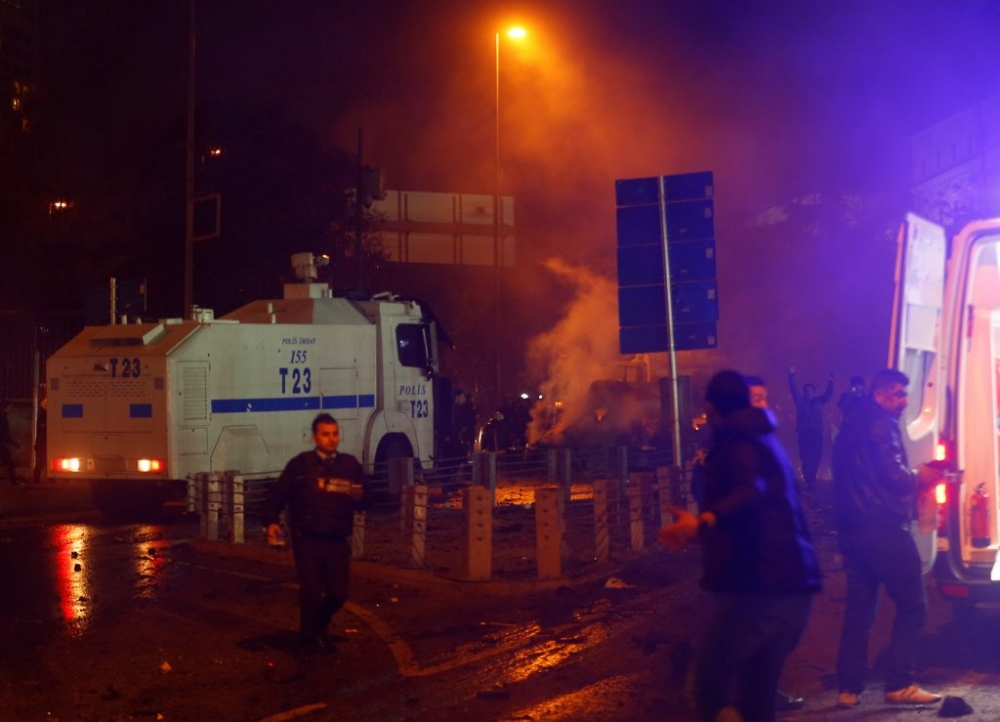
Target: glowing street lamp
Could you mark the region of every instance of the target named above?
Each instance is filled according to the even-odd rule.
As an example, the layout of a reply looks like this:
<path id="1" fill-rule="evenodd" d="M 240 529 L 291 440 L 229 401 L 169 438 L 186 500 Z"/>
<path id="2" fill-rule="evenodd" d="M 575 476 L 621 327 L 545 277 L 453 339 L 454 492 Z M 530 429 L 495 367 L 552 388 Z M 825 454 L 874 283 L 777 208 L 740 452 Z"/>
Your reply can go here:
<path id="1" fill-rule="evenodd" d="M 500 48 L 501 34 L 498 30 L 495 35 L 495 139 L 495 180 L 493 204 L 494 258 L 494 331 L 495 391 L 495 402 L 498 408 L 501 402 L 500 355 L 500 286 L 499 277 L 502 253 L 500 232 L 502 205 L 501 196 L 500 123 Z M 511 27 L 504 34 L 512 40 L 519 40 L 526 37 L 527 31 L 521 27 Z"/>

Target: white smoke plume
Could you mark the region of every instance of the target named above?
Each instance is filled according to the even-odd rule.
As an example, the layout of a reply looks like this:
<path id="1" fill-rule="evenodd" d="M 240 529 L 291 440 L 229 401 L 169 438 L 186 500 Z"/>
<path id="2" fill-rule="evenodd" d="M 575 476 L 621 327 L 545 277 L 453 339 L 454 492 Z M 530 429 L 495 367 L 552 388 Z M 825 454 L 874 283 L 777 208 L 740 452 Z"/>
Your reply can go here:
<path id="1" fill-rule="evenodd" d="M 533 444 L 541 440 L 559 442 L 565 429 L 587 412 L 586 400 L 591 383 L 596 380 L 611 378 L 616 364 L 621 360 L 618 347 L 618 317 L 616 285 L 613 279 L 601 276 L 586 268 L 571 265 L 559 259 L 550 259 L 545 264 L 546 268 L 574 289 L 574 296 L 563 318 L 550 330 L 532 339 L 528 346 L 528 363 L 533 376 L 545 379 L 540 386 L 542 398 L 531 411 L 532 420 L 528 430 L 528 443 Z M 552 413 L 557 402 L 561 411 L 557 416 Z"/>

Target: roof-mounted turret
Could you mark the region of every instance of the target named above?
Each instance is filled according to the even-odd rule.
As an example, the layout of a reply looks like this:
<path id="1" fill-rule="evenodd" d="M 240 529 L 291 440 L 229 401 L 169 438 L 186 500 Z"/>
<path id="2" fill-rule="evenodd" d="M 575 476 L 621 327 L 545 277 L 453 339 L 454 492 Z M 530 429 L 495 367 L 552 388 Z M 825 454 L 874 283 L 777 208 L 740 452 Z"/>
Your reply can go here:
<path id="1" fill-rule="evenodd" d="M 284 295 L 285 299 L 298 298 L 325 298 L 330 297 L 330 290 L 328 284 L 316 282 L 318 277 L 318 269 L 327 266 L 331 258 L 325 254 L 316 255 L 310 252 L 302 252 L 291 255 L 291 264 L 298 283 L 284 284 Z"/>
<path id="2" fill-rule="evenodd" d="M 329 255 L 325 254 L 316 255 L 310 252 L 301 252 L 291 255 L 291 264 L 297 280 L 307 283 L 315 282 L 318 277 L 317 269 L 329 265 L 330 261 Z"/>

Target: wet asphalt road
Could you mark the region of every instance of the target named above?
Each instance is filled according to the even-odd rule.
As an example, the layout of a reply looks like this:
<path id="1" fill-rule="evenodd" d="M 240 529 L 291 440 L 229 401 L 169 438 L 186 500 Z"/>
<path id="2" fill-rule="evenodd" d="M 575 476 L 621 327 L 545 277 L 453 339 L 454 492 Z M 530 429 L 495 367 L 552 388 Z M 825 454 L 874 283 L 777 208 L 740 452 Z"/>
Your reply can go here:
<path id="1" fill-rule="evenodd" d="M 697 586 L 697 551 L 670 555 L 654 550 L 584 582 L 541 590 L 522 589 L 501 593 L 407 571 L 354 575 L 351 603 L 335 619 L 338 653 L 304 661 L 295 654 L 296 589 L 292 567 L 205 553 L 189 542 L 197 532 L 195 520 L 177 513 L 155 525 L 113 525 L 86 511 L 0 520 L 0 720 L 442 720 L 693 720 L 683 700 L 684 664 L 707 607 Z M 781 718 L 790 720 L 937 719 L 935 710 L 893 710 L 883 705 L 877 680 L 859 710 L 834 710 L 833 658 L 844 598 L 832 537 L 822 523 L 823 499 L 812 502 L 813 525 L 827 577 L 803 643 L 790 661 L 782 687 L 808 697 L 806 708 Z M 930 589 L 931 615 L 921 647 L 920 674 L 924 686 L 964 697 L 976 711 L 971 720 L 1000 720 L 1000 618 L 984 618 L 968 634 L 951 623 L 950 611 Z M 888 637 L 892 610 L 884 603 L 873 639 L 874 679 L 882 668 L 876 652 Z M 628 588 L 607 590 L 604 581 L 613 572 Z"/>
<path id="2" fill-rule="evenodd" d="M 340 646 L 336 655 L 303 660 L 295 653 L 296 589 L 291 568 L 196 553 L 186 541 L 197 531 L 193 520 L 180 516 L 155 525 L 111 525 L 85 513 L 66 523 L 39 518 L 0 523 L 0 567 L 5 594 L 0 597 L 0 634 L 5 641 L 0 659 L 0 719 L 91 720 L 259 720 L 290 713 L 292 718 L 361 720 L 555 718 L 532 708 L 566 697 L 559 705 L 584 705 L 592 719 L 614 719 L 622 711 L 618 693 L 628 692 L 628 708 L 643 704 L 618 662 L 593 653 L 620 635 L 633 650 L 647 644 L 646 658 L 657 647 L 630 636 L 638 623 L 652 615 L 648 588 L 605 590 L 603 580 L 536 593 L 471 594 L 468 586 L 400 573 L 400 579 L 355 577 L 352 601 L 334 620 Z M 661 592 L 676 583 L 691 590 L 690 583 L 660 572 L 657 583 Z M 581 689 L 578 670 L 596 664 L 585 676 L 599 681 L 599 687 Z"/>

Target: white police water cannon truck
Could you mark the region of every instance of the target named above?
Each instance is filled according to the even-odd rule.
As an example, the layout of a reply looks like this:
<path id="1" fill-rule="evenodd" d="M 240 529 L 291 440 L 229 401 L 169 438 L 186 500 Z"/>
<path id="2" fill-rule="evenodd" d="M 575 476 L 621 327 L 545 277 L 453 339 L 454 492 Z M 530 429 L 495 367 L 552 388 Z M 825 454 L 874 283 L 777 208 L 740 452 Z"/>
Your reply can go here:
<path id="1" fill-rule="evenodd" d="M 340 422 L 341 450 L 360 459 L 370 474 L 393 458 L 411 456 L 427 466 L 434 456 L 435 387 L 448 381 L 438 378 L 438 338 L 447 339 L 427 308 L 417 301 L 380 294 L 362 300 L 335 296 L 327 284 L 316 282 L 317 257 L 304 252 L 291 258 L 299 283 L 285 284 L 283 299 L 255 301 L 215 320 L 208 311 L 196 311 L 191 320 L 169 319 L 156 322 L 87 327 L 47 360 L 49 479 L 89 479 L 97 508 L 109 517 L 149 515 L 169 498 L 183 498 L 186 480 L 201 472 L 234 471 L 249 479 L 275 478 L 291 456 L 311 447 L 311 421 L 320 412 L 329 412 Z"/>

